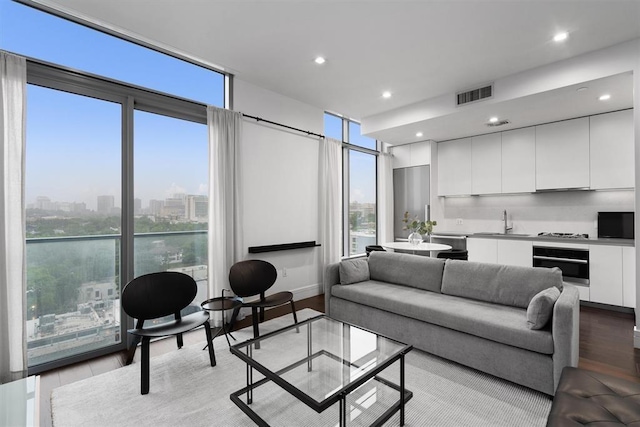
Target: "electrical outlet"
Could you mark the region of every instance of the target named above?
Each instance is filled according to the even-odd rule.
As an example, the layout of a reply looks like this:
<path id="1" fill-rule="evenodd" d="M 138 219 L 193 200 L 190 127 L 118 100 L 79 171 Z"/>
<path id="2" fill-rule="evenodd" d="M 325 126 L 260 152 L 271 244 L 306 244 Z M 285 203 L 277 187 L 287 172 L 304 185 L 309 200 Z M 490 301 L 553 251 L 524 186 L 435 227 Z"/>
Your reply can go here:
<path id="1" fill-rule="evenodd" d="M 282 275 L 283 277 L 287 277 L 287 270 L 288 269 L 284 268 L 282 270 Z"/>
<path id="2" fill-rule="evenodd" d="M 463 223 L 463 219 L 461 218 L 457 218 L 456 221 L 456 225 L 462 225 Z"/>

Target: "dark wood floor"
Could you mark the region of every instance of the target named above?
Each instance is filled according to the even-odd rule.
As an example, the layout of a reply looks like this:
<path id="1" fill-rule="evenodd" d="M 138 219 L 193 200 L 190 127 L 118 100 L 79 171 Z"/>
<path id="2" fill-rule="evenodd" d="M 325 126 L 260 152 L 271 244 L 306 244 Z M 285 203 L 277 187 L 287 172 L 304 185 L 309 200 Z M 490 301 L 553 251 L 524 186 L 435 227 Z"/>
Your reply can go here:
<path id="1" fill-rule="evenodd" d="M 591 307 L 581 307 L 580 320 L 580 354 L 579 367 L 628 379 L 640 383 L 640 351 L 633 348 L 633 331 L 635 320 L 632 314 L 622 313 Z M 41 377 L 40 409 L 41 427 L 51 427 L 50 396 L 53 388 L 119 368 L 124 365 L 125 352 L 102 357 L 43 373 Z M 311 308 L 324 313 L 324 296 L 321 295 L 296 302 L 296 309 Z M 151 343 L 151 357 L 171 351 L 175 351 L 175 341 L 171 339 Z M 288 305 L 266 311 L 266 320 L 290 314 L 290 309 Z M 194 331 L 184 336 L 185 347 L 203 340 L 201 331 Z M 237 323 L 236 330 L 251 325 L 251 319 L 248 317 Z M 139 361 L 139 351 L 133 362 Z"/>

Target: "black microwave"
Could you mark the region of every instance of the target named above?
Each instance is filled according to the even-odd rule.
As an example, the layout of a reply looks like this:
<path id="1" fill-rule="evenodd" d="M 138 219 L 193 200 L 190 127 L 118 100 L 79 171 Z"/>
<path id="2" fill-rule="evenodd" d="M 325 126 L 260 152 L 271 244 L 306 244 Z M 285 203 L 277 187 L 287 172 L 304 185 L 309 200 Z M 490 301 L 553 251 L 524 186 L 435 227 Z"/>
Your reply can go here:
<path id="1" fill-rule="evenodd" d="M 634 212 L 598 212 L 598 218 L 597 222 L 598 226 L 598 238 L 609 238 L 634 239 Z"/>

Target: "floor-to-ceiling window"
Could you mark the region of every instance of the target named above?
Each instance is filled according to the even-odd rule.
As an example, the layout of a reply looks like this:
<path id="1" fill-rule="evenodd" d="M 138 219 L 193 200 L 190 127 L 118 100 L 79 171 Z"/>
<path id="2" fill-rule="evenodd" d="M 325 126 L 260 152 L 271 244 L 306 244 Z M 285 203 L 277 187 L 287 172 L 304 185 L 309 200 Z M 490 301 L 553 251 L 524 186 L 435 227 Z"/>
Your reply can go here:
<path id="1" fill-rule="evenodd" d="M 324 117 L 325 126 L 324 130 L 326 136 L 343 141 L 344 145 L 343 154 L 343 212 L 344 217 L 343 226 L 343 256 L 351 256 L 364 254 L 368 245 L 375 245 L 377 241 L 377 157 L 378 153 L 376 140 L 362 135 L 359 123 L 331 114 L 326 113 Z"/>
<path id="2" fill-rule="evenodd" d="M 28 362 L 31 374 L 125 347 L 127 321 L 122 315 L 119 298 L 122 287 L 136 275 L 173 269 L 193 276 L 199 287 L 193 310 L 206 298 L 207 256 L 208 159 L 205 103 L 224 107 L 224 75 L 8 0 L 0 0 L 0 49 L 28 57 L 27 142 L 25 188 L 27 215 L 27 300 Z"/>

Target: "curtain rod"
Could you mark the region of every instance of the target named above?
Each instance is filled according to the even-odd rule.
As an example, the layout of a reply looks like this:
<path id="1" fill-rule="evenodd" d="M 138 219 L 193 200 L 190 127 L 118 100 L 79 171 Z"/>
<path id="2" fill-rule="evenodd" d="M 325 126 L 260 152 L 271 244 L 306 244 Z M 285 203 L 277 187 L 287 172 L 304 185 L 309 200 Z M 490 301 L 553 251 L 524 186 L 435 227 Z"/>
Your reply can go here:
<path id="1" fill-rule="evenodd" d="M 297 128 L 276 122 L 268 120 L 255 116 L 253 116 L 242 113 L 243 117 L 245 117 L 253 119 L 257 121 L 258 122 L 263 122 L 271 124 L 289 129 L 304 133 L 311 136 L 311 135 L 323 138 L 325 138 L 325 136 L 320 134 L 305 130 Z"/>
<path id="2" fill-rule="evenodd" d="M 268 120 L 262 118 L 241 113 L 243 117 L 251 118 L 259 122 L 263 122 L 271 124 L 296 131 L 306 134 L 310 136 L 313 135 L 322 138 L 326 138 L 324 135 L 301 129 L 290 126 L 276 122 Z M 360 151 L 376 155 L 380 153 L 376 150 L 373 150 L 348 143 L 343 141 L 341 146 L 349 148 L 352 147 Z"/>

